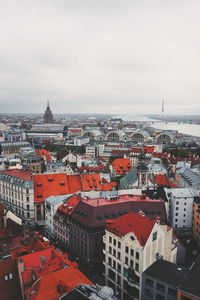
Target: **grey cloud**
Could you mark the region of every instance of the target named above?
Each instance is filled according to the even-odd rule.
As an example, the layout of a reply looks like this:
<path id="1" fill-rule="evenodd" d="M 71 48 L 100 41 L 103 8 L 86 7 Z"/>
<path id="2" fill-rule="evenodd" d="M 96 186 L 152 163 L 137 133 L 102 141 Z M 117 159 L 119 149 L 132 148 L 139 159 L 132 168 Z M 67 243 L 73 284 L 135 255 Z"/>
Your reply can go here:
<path id="1" fill-rule="evenodd" d="M 64 0 L 46 0 L 40 1 L 12 0 L 1 2 L 0 17 L 0 103 L 2 112 L 11 112 L 11 109 L 27 112 L 40 112 L 46 103 L 46 99 L 52 99 L 52 108 L 54 112 L 91 112 L 136 113 L 160 113 L 161 97 L 166 98 L 166 108 L 170 114 L 178 107 L 180 112 L 196 113 L 199 111 L 200 57 L 200 34 L 199 30 L 200 22 L 198 14 L 200 7 L 200 1 L 174 0 L 155 0 L 149 1 L 123 0 L 76 0 L 72 1 Z"/>

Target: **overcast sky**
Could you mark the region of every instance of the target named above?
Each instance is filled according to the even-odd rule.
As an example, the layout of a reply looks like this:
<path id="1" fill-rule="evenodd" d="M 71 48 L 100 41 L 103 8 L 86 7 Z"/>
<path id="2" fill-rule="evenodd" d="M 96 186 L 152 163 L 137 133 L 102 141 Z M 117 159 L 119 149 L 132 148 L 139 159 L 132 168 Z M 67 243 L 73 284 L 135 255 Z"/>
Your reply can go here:
<path id="1" fill-rule="evenodd" d="M 194 0 L 73 0 L 0 0 L 0 112 L 43 112 L 48 98 L 51 106 L 53 113 L 126 113 L 130 114 L 141 113 L 160 113 L 162 96 L 165 100 L 165 113 L 200 113 L 200 0 Z"/>

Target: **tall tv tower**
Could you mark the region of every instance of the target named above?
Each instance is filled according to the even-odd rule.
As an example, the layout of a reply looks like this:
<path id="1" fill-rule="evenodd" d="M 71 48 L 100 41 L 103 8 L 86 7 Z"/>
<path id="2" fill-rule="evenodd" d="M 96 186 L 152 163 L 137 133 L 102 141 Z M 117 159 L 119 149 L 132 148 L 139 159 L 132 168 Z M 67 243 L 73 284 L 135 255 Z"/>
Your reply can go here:
<path id="1" fill-rule="evenodd" d="M 161 115 L 162 117 L 161 116 L 163 122 L 164 120 L 164 99 L 162 97 L 162 104 L 161 111 Z"/>
<path id="2" fill-rule="evenodd" d="M 162 110 L 161 110 L 163 114 L 164 112 L 164 99 L 162 97 Z"/>

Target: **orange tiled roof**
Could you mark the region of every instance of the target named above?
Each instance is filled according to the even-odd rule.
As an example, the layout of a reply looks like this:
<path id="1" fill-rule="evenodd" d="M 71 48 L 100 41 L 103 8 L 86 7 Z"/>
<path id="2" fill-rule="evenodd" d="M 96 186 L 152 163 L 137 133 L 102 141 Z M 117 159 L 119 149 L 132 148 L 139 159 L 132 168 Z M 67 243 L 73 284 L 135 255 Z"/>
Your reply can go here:
<path id="1" fill-rule="evenodd" d="M 51 154 L 49 153 L 50 152 L 44 149 L 39 149 L 41 150 L 37 150 L 37 154 L 40 156 L 44 156 L 45 157 L 47 162 L 51 162 L 52 161 Z"/>
<path id="2" fill-rule="evenodd" d="M 132 164 L 130 160 L 128 159 L 123 158 L 121 159 L 116 159 L 110 164 L 114 169 L 117 175 L 123 175 L 130 171 L 132 167 Z"/>
<path id="3" fill-rule="evenodd" d="M 24 268 L 22 268 L 23 272 L 21 273 L 22 281 L 24 285 L 29 284 L 33 282 L 33 276 L 35 279 L 35 281 L 41 277 L 42 276 L 44 276 L 49 273 L 57 270 L 62 269 L 65 267 L 77 267 L 77 263 L 69 261 L 66 256 L 66 255 L 62 254 L 56 250 L 52 247 L 50 247 L 50 248 L 42 250 L 25 255 L 19 257 L 19 261 L 18 262 L 23 264 Z M 43 260 L 40 259 L 42 258 Z M 33 271 L 34 268 L 34 273 Z"/>
<path id="4" fill-rule="evenodd" d="M 77 269 L 73 268 L 74 267 L 70 267 L 68 268 L 59 270 L 55 272 L 52 272 L 42 277 L 30 288 L 25 291 L 25 295 L 27 300 L 42 300 L 46 299 L 51 300 L 57 299 L 65 293 L 70 291 L 80 284 L 89 284 L 89 285 L 93 284 L 86 276 Z"/>
<path id="5" fill-rule="evenodd" d="M 69 193 L 73 193 L 78 191 L 82 191 L 82 186 L 81 177 L 78 175 L 67 175 L 67 177 L 68 189 Z"/>
<path id="6" fill-rule="evenodd" d="M 97 190 L 101 190 L 100 174 L 98 173 L 94 174 L 82 174 L 82 186 L 84 191 Z"/>
<path id="7" fill-rule="evenodd" d="M 164 174 L 159 174 L 155 175 L 155 180 L 156 184 L 162 186 L 166 187 L 170 187 L 170 185 L 166 175 Z"/>
<path id="8" fill-rule="evenodd" d="M 38 174 L 34 175 L 34 201 L 39 203 L 42 202 L 48 197 L 52 195 L 59 196 L 57 195 L 67 194 L 69 190 L 68 187 L 66 174 L 61 174 L 57 173 L 59 174 Z"/>
<path id="9" fill-rule="evenodd" d="M 48 197 L 53 195 L 55 196 L 74 193 L 79 191 L 102 190 L 111 190 L 117 183 L 110 183 L 105 186 L 101 183 L 100 174 L 98 173 L 91 174 L 73 175 L 67 175 L 63 173 L 57 173 L 53 174 L 38 174 L 34 175 L 34 199 L 35 203 L 40 203 L 44 201 Z"/>

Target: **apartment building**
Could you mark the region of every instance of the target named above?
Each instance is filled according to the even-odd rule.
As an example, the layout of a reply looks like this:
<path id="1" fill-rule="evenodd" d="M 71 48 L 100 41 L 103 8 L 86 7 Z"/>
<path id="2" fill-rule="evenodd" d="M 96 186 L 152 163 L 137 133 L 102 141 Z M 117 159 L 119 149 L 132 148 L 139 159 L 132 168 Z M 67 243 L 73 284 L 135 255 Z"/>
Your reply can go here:
<path id="1" fill-rule="evenodd" d="M 186 275 L 188 271 L 188 269 L 182 266 L 160 259 L 153 263 L 150 267 L 145 270 L 142 275 L 142 294 L 141 298 L 144 300 L 176 300 L 177 298 L 179 286 Z"/>
<path id="2" fill-rule="evenodd" d="M 34 186 L 32 176 L 30 171 L 25 169 L 15 169 L 11 170 L 0 172 L 0 195 L 1 201 L 7 209 L 12 211 L 16 215 L 22 219 L 26 222 L 32 223 L 35 219 L 34 196 Z"/>
<path id="3" fill-rule="evenodd" d="M 141 215 L 133 213 L 129 213 L 115 220 L 107 222 L 105 233 L 103 239 L 105 247 L 103 251 L 105 256 L 104 262 L 105 268 L 105 280 L 106 284 L 112 287 L 119 296 L 121 300 L 137 299 L 141 299 L 141 292 L 142 272 L 146 269 L 158 259 L 162 258 L 170 262 L 176 262 L 177 248 L 172 239 L 173 230 L 166 225 L 162 225 Z"/>
<path id="4" fill-rule="evenodd" d="M 53 195 L 45 199 L 45 231 L 47 235 L 49 238 L 53 238 L 54 236 L 54 217 L 57 211 L 57 208 L 62 205 L 62 204 L 69 196 L 70 195 L 65 195 L 53 196 Z"/>
<path id="5" fill-rule="evenodd" d="M 194 196 L 193 191 L 189 188 L 173 188 L 171 189 L 165 189 L 169 202 L 169 222 L 170 226 L 172 226 L 177 233 L 184 235 L 190 235 L 192 232 L 192 222 L 193 208 Z"/>

